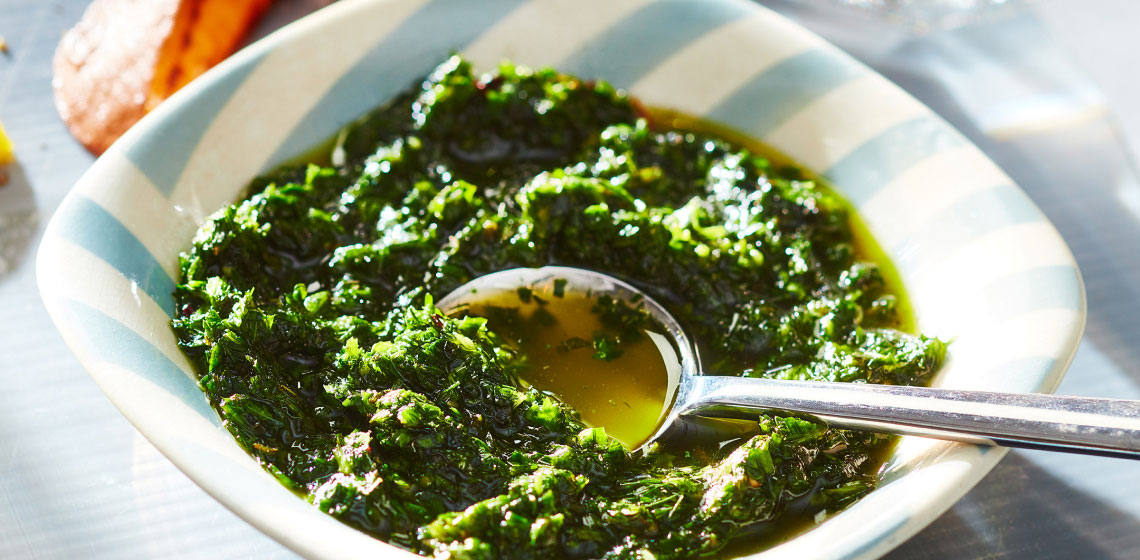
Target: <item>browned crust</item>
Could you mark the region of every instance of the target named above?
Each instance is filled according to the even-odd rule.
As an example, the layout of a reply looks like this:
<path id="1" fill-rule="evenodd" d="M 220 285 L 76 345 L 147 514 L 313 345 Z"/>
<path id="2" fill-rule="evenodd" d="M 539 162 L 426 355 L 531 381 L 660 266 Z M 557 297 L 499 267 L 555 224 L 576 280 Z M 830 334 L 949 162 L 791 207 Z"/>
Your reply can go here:
<path id="1" fill-rule="evenodd" d="M 184 85 L 232 53 L 252 26 L 265 12 L 272 0 L 94 0 L 77 25 L 65 33 L 57 49 L 53 65 L 53 87 L 57 109 L 73 135 L 91 152 L 100 154 L 142 116 Z"/>

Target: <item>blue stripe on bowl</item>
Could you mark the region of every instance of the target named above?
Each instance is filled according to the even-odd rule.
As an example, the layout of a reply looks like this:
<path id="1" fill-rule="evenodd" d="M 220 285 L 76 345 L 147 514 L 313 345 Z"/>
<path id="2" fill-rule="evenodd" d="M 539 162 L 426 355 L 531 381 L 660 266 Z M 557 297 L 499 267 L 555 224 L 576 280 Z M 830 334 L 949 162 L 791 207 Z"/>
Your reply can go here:
<path id="1" fill-rule="evenodd" d="M 136 139 L 127 145 L 125 155 L 151 182 L 162 193 L 167 196 L 173 191 L 190 157 L 217 115 L 263 58 L 262 54 L 242 59 L 184 103 L 174 103 L 171 117 L 166 126 L 152 126 L 143 128 Z"/>
<path id="2" fill-rule="evenodd" d="M 899 264 L 908 269 L 924 266 L 932 259 L 941 260 L 974 239 L 1009 226 L 1044 221 L 1043 216 L 1017 187 L 1010 185 L 1000 185 L 975 193 L 951 206 L 925 222 L 920 229 L 896 245 L 891 252 L 897 255 L 915 253 L 914 260 L 900 260 Z"/>
<path id="3" fill-rule="evenodd" d="M 589 40 L 581 49 L 556 65 L 559 71 L 589 79 L 602 78 L 617 87 L 629 87 L 667 58 L 701 36 L 724 24 L 748 16 L 752 11 L 746 3 L 701 3 L 690 0 L 660 0 L 640 8 Z"/>
<path id="4" fill-rule="evenodd" d="M 926 114 L 895 125 L 865 142 L 832 166 L 823 175 L 835 185 L 848 201 L 858 207 L 865 203 L 894 178 L 915 164 L 931 156 L 952 148 L 965 145 L 965 140 L 947 124 L 934 115 Z"/>
<path id="5" fill-rule="evenodd" d="M 126 278 L 139 286 L 167 315 L 173 317 L 174 306 L 172 296 L 175 284 L 163 268 L 133 233 L 114 216 L 93 201 L 73 192 L 57 212 L 53 222 L 59 224 L 59 234 L 64 238 L 88 251 L 118 271 Z"/>
<path id="6" fill-rule="evenodd" d="M 740 132 L 759 138 L 764 137 L 784 121 L 823 95 L 839 86 L 867 73 L 863 67 L 833 53 L 823 50 L 812 50 L 791 57 L 774 65 L 758 74 L 723 100 L 707 113 L 707 118 L 723 123 Z"/>
<path id="7" fill-rule="evenodd" d="M 1016 272 L 1006 276 L 990 284 L 984 288 L 982 295 L 988 306 L 990 315 L 995 320 L 1004 320 L 1035 311 L 1052 310 L 1067 310 L 1078 311 L 1082 308 L 1081 283 L 1077 269 L 1068 265 L 1038 267 Z"/>
<path id="8" fill-rule="evenodd" d="M 413 85 L 452 52 L 458 51 L 521 4 L 523 0 L 484 0 L 476 3 L 466 0 L 433 0 L 420 8 L 377 44 L 335 83 L 293 129 L 263 168 L 266 173 L 291 158 L 308 151 L 366 112 Z"/>
<path id="9" fill-rule="evenodd" d="M 156 347 L 115 319 L 81 302 L 69 299 L 62 302 L 82 327 L 79 331 L 84 335 L 88 352 L 100 360 L 128 369 L 174 396 L 216 426 L 221 426 L 220 420 L 209 404 L 199 386 Z"/>

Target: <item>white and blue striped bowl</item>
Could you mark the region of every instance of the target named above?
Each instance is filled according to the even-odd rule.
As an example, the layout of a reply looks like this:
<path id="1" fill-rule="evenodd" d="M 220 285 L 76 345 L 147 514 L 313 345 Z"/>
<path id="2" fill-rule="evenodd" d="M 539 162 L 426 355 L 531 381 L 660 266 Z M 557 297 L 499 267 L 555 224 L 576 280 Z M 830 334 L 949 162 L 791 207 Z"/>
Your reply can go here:
<path id="1" fill-rule="evenodd" d="M 485 70 L 505 59 L 606 80 L 635 94 L 649 105 L 702 116 L 758 138 L 827 177 L 854 204 L 903 277 L 923 332 L 953 340 L 948 363 L 934 384 L 949 387 L 1022 392 L 1053 391 L 1077 348 L 1085 317 L 1083 286 L 1072 256 L 1052 226 L 1018 188 L 975 147 L 918 101 L 811 33 L 745 0 L 345 0 L 294 24 L 244 50 L 188 86 L 139 123 L 92 166 L 53 217 L 38 255 L 38 280 L 42 296 L 57 327 L 100 387 L 139 430 L 199 485 L 252 524 L 297 551 L 312 558 L 401 557 L 408 554 L 338 523 L 290 493 L 237 446 L 208 404 L 169 327 L 178 256 L 207 215 L 234 201 L 250 179 L 329 137 L 340 127 L 414 83 L 449 53 L 458 51 Z M 945 511 L 1004 455 L 998 450 L 905 437 L 884 469 L 879 490 L 797 538 L 753 557 L 874 558 L 896 546 Z"/>

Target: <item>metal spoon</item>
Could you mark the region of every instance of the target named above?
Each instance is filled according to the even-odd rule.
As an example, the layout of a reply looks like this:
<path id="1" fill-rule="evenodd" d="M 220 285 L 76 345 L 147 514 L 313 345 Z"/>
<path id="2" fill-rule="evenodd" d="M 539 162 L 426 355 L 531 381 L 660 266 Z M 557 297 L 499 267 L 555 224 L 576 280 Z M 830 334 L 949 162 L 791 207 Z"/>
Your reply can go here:
<path id="1" fill-rule="evenodd" d="M 657 431 L 642 446 L 653 442 L 707 436 L 710 430 L 724 437 L 724 419 L 755 420 L 760 412 L 783 411 L 811 415 L 833 427 L 943 439 L 980 444 L 1140 459 L 1140 401 L 1041 394 L 1023 394 L 887 385 L 796 381 L 704 375 L 697 350 L 674 318 L 658 303 L 629 284 L 604 274 L 577 268 L 551 266 L 535 269 L 512 269 L 482 276 L 454 290 L 439 302 L 438 307 L 448 313 L 479 300 L 481 294 L 527 286 L 537 293 L 554 289 L 556 279 L 563 290 L 580 290 L 640 304 L 662 327 L 664 333 L 649 333 L 666 359 L 669 383 Z"/>

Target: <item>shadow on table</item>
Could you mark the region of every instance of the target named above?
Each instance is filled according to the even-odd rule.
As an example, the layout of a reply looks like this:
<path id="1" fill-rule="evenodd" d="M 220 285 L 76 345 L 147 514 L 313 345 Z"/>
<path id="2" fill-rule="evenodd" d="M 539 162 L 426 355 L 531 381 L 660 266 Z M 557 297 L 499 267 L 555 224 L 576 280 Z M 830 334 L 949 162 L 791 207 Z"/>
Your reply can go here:
<path id="1" fill-rule="evenodd" d="M 1037 465 L 1020 452 L 1011 452 L 971 493 L 923 531 L 888 555 L 887 559 L 922 560 L 927 559 L 1010 557 L 1041 558 L 1122 559 L 1135 557 L 1135 542 L 1121 543 L 1118 535 L 1140 535 L 1140 518 L 1072 487 Z M 1091 470 L 1086 476 L 1098 476 Z M 1089 460 L 1112 461 L 1098 458 Z"/>
<path id="2" fill-rule="evenodd" d="M 244 47 L 258 40 L 275 31 L 281 27 L 334 2 L 336 0 L 292 0 L 284 2 L 273 3 L 263 18 L 251 31 L 248 37 L 243 40 Z"/>
<path id="3" fill-rule="evenodd" d="M 38 230 L 39 218 L 34 194 L 20 163 L 16 162 L 0 167 L 0 175 L 4 175 L 0 185 L 0 282 L 24 263 L 28 255 L 28 250 L 36 236 Z"/>

